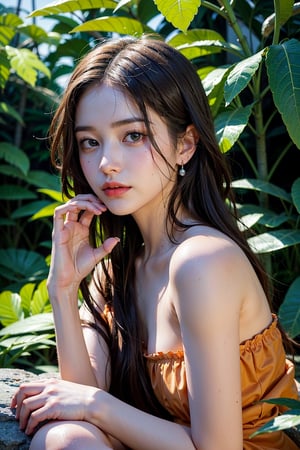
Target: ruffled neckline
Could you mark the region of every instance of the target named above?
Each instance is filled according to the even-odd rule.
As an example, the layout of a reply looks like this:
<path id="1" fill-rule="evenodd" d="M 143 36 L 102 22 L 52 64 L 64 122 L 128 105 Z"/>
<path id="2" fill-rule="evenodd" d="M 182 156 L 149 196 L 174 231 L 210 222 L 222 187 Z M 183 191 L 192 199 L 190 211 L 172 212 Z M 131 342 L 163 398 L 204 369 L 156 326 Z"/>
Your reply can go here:
<path id="1" fill-rule="evenodd" d="M 241 352 L 249 350 L 255 350 L 263 340 L 273 336 L 273 334 L 278 332 L 277 323 L 278 323 L 278 319 L 276 315 L 272 313 L 272 320 L 269 326 L 256 335 L 246 340 L 240 344 L 240 350 Z M 178 350 L 176 351 L 169 351 L 165 352 L 161 351 L 150 353 L 145 352 L 144 357 L 150 360 L 184 360 L 184 350 Z"/>

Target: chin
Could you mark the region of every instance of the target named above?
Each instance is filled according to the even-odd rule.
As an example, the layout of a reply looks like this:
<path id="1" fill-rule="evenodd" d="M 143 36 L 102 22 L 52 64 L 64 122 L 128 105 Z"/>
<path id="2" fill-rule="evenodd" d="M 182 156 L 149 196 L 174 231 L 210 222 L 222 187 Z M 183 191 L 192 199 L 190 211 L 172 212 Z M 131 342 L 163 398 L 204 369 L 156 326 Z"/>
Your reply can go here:
<path id="1" fill-rule="evenodd" d="M 112 214 L 116 216 L 124 216 L 131 215 L 133 212 L 131 210 L 127 210 L 115 208 L 107 208 L 108 211 Z"/>

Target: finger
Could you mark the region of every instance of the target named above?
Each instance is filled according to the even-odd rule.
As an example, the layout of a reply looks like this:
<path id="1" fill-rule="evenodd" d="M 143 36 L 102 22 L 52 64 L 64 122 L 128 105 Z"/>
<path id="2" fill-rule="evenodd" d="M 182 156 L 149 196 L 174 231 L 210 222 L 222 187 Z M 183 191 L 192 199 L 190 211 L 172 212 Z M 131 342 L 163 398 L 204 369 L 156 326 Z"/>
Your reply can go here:
<path id="1" fill-rule="evenodd" d="M 63 230 L 65 223 L 70 221 L 74 222 L 78 222 L 79 214 L 83 211 L 87 211 L 94 215 L 99 215 L 107 209 L 106 206 L 98 201 L 90 202 L 92 201 L 83 201 L 76 199 L 77 200 L 72 200 L 63 205 L 61 205 L 55 209 L 54 214 L 54 230 Z"/>
<path id="2" fill-rule="evenodd" d="M 81 216 L 79 221 L 83 226 L 88 227 L 89 227 L 95 214 L 92 212 L 88 211 L 84 211 Z"/>
<path id="3" fill-rule="evenodd" d="M 120 241 L 121 240 L 117 237 L 113 237 L 105 240 L 102 245 L 98 248 L 94 249 L 94 256 L 97 263 L 113 250 L 113 249 Z"/>
<path id="4" fill-rule="evenodd" d="M 16 408 L 17 404 L 17 397 L 19 390 L 17 390 L 13 396 L 11 400 L 10 407 L 12 408 Z"/>
<path id="5" fill-rule="evenodd" d="M 39 394 L 42 391 L 43 387 L 41 383 L 38 386 L 37 384 L 23 383 L 19 388 L 14 395 L 11 402 L 11 406 L 12 408 L 16 408 L 16 419 L 20 418 L 19 417 L 21 407 L 26 398 Z"/>
<path id="6" fill-rule="evenodd" d="M 87 197 L 83 195 L 84 196 L 77 196 L 65 203 L 65 206 L 74 205 L 78 206 L 78 209 L 86 209 L 85 206 L 88 207 L 92 207 L 101 210 L 105 210 L 107 209 L 104 203 L 100 201 L 97 197 L 91 196 L 87 198 Z"/>
<path id="7" fill-rule="evenodd" d="M 45 401 L 44 400 L 40 395 L 36 395 L 36 396 L 29 397 L 24 400 L 20 409 L 18 418 L 20 427 L 23 430 L 28 427 L 28 422 L 30 421 L 31 415 L 34 413 L 32 412 L 38 410 L 43 406 L 44 406 Z"/>

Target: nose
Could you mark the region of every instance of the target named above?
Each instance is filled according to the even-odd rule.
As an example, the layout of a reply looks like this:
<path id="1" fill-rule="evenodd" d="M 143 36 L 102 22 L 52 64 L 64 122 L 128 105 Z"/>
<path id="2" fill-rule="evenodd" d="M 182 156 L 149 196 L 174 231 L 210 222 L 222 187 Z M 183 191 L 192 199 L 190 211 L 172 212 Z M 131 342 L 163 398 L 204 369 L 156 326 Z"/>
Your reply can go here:
<path id="1" fill-rule="evenodd" d="M 113 172 L 120 172 L 122 164 L 123 159 L 122 154 L 120 147 L 117 142 L 109 140 L 111 141 L 104 143 L 103 142 L 101 158 L 99 164 L 99 170 L 106 174 Z"/>

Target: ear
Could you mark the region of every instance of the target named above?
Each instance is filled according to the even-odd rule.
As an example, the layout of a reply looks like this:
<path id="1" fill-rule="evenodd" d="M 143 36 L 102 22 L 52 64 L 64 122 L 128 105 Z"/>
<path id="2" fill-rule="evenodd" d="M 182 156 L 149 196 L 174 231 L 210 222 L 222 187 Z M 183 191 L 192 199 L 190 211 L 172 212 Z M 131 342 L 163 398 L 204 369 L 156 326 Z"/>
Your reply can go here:
<path id="1" fill-rule="evenodd" d="M 199 140 L 199 134 L 194 125 L 192 124 L 186 128 L 186 130 L 183 135 L 178 139 L 177 154 L 177 161 L 176 161 L 178 165 L 186 164 L 190 160 L 194 153 L 197 147 L 197 144 Z"/>

